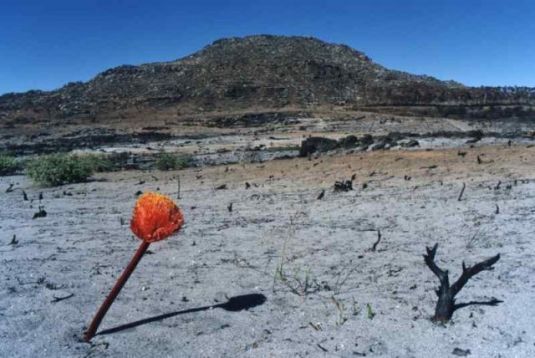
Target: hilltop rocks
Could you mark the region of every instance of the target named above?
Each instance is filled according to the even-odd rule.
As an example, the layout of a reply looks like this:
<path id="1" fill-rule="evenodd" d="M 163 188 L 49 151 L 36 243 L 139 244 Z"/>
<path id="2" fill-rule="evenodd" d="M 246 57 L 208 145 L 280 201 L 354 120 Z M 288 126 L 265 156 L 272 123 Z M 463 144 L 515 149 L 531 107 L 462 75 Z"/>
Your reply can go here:
<path id="1" fill-rule="evenodd" d="M 192 55 L 174 61 L 151 63 L 135 66 L 121 66 L 107 70 L 87 82 L 74 82 L 54 91 L 33 91 L 0 95 L 0 124 L 18 127 L 20 119 L 35 124 L 41 121 L 51 124 L 66 125 L 77 121 L 90 124 L 107 123 L 111 120 L 131 121 L 162 116 L 173 119 L 175 115 L 193 115 L 216 112 L 229 117 L 215 120 L 213 126 L 222 127 L 263 124 L 266 120 L 280 122 L 286 119 L 274 117 L 273 112 L 286 107 L 301 111 L 328 106 L 338 106 L 375 112 L 405 115 L 457 118 L 531 118 L 535 112 L 535 89 L 524 87 L 466 87 L 459 83 L 387 69 L 369 59 L 366 55 L 347 46 L 328 43 L 310 37 L 261 35 L 219 40 Z M 270 112 L 265 118 L 261 116 L 235 118 L 233 113 Z"/>

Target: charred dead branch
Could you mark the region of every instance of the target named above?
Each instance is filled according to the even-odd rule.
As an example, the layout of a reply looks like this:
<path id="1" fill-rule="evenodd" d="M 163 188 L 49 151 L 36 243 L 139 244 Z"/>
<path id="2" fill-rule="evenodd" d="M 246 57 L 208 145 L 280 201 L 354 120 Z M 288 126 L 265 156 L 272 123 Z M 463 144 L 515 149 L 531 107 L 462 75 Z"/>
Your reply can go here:
<path id="1" fill-rule="evenodd" d="M 456 310 L 471 305 L 487 305 L 494 306 L 502 302 L 496 299 L 484 302 L 474 301 L 459 304 L 455 303 L 455 297 L 472 277 L 483 271 L 489 271 L 494 269 L 493 265 L 501 258 L 499 254 L 468 268 L 463 261 L 462 266 L 462 273 L 456 282 L 450 285 L 449 280 L 449 274 L 447 270 L 442 270 L 434 262 L 438 244 L 434 244 L 433 248 L 426 247 L 427 254 L 423 255 L 425 263 L 429 268 L 438 278 L 440 282 L 439 288 L 435 291 L 438 297 L 438 300 L 432 320 L 436 322 L 445 322 L 449 321 Z"/>
<path id="2" fill-rule="evenodd" d="M 74 294 L 72 293 L 65 296 L 61 297 L 59 297 L 53 296 L 53 301 L 52 299 L 51 303 L 56 303 L 70 298 L 74 296 Z"/>
<path id="3" fill-rule="evenodd" d="M 181 189 L 181 187 L 180 176 L 177 176 L 177 199 L 181 199 L 180 193 Z"/>
<path id="4" fill-rule="evenodd" d="M 431 166 L 426 166 L 419 168 L 422 169 L 427 169 L 429 170 L 438 168 L 438 166 L 436 165 L 429 165 Z"/>
<path id="5" fill-rule="evenodd" d="M 8 188 L 7 188 L 5 192 L 8 193 L 12 192 L 13 191 L 15 190 L 13 188 L 14 184 L 10 183 Z"/>
<path id="6" fill-rule="evenodd" d="M 462 357 L 470 355 L 471 353 L 470 349 L 462 349 L 457 347 L 453 349 L 452 354 L 456 356 L 460 356 Z"/>
<path id="7" fill-rule="evenodd" d="M 39 206 L 39 208 L 38 212 L 34 213 L 33 218 L 34 219 L 45 217 L 47 216 L 47 212 L 44 210 L 44 206 Z"/>
<path id="8" fill-rule="evenodd" d="M 322 190 L 320 194 L 318 195 L 317 200 L 319 200 L 323 199 L 325 194 L 325 190 Z"/>
<path id="9" fill-rule="evenodd" d="M 464 182 L 460 193 L 458 197 L 458 201 L 461 201 L 466 187 L 466 185 Z"/>
<path id="10" fill-rule="evenodd" d="M 375 252 L 377 248 L 377 245 L 380 243 L 381 239 L 382 238 L 380 229 L 378 229 L 377 232 L 377 239 L 375 243 L 373 245 L 371 249 L 372 252 Z"/>
<path id="11" fill-rule="evenodd" d="M 334 191 L 337 192 L 345 192 L 353 190 L 353 184 L 351 180 L 346 180 L 344 181 L 336 181 L 334 185 Z"/>

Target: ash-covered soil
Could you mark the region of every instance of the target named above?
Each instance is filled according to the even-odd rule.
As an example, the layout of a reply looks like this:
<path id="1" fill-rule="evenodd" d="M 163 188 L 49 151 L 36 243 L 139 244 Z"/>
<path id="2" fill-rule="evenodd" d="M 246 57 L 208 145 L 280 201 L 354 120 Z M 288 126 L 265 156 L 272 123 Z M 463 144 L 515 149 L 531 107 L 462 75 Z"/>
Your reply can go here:
<path id="1" fill-rule="evenodd" d="M 0 356 L 35 357 L 269 357 L 273 356 L 382 357 L 441 357 L 469 355 L 473 357 L 535 357 L 534 321 L 535 185 L 533 174 L 535 147 L 512 144 L 436 150 L 382 151 L 286 160 L 254 164 L 207 167 L 173 172 L 149 172 L 133 171 L 96 175 L 91 182 L 52 188 L 36 188 L 23 176 L 0 177 Z M 100 326 L 101 331 L 135 322 L 130 328 L 95 337 L 90 345 L 81 341 L 82 332 L 140 243 L 129 230 L 129 219 L 138 191 L 158 190 L 177 198 L 177 176 L 181 183 L 179 204 L 184 210 L 187 224 L 176 236 L 152 245 Z M 459 295 L 459 301 L 504 300 L 498 307 L 470 306 L 455 312 L 452 322 L 442 327 L 430 321 L 436 301 L 437 279 L 423 263 L 424 247 L 439 243 L 437 263 L 456 279 L 464 259 L 469 265 L 500 252 L 502 256 L 493 270 L 476 275 Z M 246 310 L 220 308 L 194 309 L 223 303 L 232 297 L 251 294 L 262 295 L 267 299 Z M 353 191 L 333 193 L 333 182 L 354 176 Z M 48 215 L 32 220 L 41 205 Z M 372 252 L 379 229 L 382 239 Z M 463 182 L 467 187 L 458 201 Z M 12 183 L 15 190 L 4 192 Z M 22 189 L 30 200 L 24 202 Z"/>

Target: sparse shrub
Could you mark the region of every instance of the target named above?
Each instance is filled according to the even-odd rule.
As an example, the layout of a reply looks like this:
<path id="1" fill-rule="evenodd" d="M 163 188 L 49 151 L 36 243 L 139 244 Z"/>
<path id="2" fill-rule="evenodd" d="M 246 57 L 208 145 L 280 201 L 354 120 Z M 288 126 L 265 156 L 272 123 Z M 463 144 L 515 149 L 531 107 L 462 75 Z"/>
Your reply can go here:
<path id="1" fill-rule="evenodd" d="M 1 153 L 0 154 L 0 175 L 10 175 L 15 173 L 19 168 L 19 164 L 14 157 L 11 156 L 7 154 Z"/>
<path id="2" fill-rule="evenodd" d="M 113 163 L 108 156 L 101 154 L 86 154 L 79 156 L 79 160 L 85 161 L 94 172 L 107 172 L 112 171 L 116 168 Z"/>
<path id="3" fill-rule="evenodd" d="M 82 182 L 92 175 L 93 171 L 90 161 L 81 157 L 76 155 L 60 154 L 53 154 L 39 157 L 28 162 L 26 168 L 28 176 L 37 184 L 47 186 L 55 186 L 70 183 Z"/>
<path id="4" fill-rule="evenodd" d="M 165 170 L 163 171 L 172 170 L 183 169 L 188 167 L 192 165 L 192 157 L 188 155 L 180 155 L 168 153 L 161 153 L 156 161 L 156 168 L 160 170 Z"/>

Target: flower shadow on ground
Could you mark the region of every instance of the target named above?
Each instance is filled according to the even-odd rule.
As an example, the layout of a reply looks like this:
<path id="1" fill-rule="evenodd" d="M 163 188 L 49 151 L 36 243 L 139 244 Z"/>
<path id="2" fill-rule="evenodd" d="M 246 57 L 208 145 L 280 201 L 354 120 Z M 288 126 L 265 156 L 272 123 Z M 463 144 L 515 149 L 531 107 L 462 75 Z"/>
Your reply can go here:
<path id="1" fill-rule="evenodd" d="M 96 335 L 105 335 L 115 333 L 142 325 L 160 321 L 169 318 L 179 315 L 207 310 L 215 308 L 221 308 L 227 311 L 233 312 L 237 312 L 245 310 L 264 304 L 267 299 L 263 294 L 247 294 L 245 295 L 235 296 L 230 298 L 227 302 L 220 304 L 200 307 L 167 313 L 139 320 L 101 331 Z"/>

